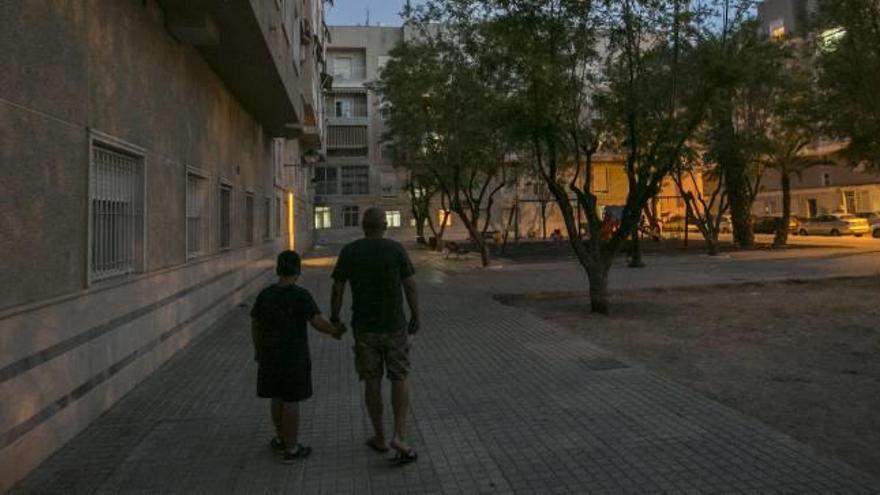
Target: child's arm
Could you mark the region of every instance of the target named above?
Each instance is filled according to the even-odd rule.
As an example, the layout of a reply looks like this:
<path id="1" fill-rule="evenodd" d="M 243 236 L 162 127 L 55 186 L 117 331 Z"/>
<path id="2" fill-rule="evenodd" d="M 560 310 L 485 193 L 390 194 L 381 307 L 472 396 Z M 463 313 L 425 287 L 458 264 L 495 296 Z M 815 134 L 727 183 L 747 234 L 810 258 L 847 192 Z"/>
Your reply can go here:
<path id="1" fill-rule="evenodd" d="M 252 318 L 252 323 L 251 328 L 252 338 L 254 349 L 254 361 L 258 362 L 259 360 L 260 337 L 258 320 L 256 318 Z"/>
<path id="2" fill-rule="evenodd" d="M 318 331 L 329 335 L 339 340 L 345 332 L 344 327 L 338 328 L 325 319 L 321 314 L 317 314 L 310 320 L 310 324 Z"/>

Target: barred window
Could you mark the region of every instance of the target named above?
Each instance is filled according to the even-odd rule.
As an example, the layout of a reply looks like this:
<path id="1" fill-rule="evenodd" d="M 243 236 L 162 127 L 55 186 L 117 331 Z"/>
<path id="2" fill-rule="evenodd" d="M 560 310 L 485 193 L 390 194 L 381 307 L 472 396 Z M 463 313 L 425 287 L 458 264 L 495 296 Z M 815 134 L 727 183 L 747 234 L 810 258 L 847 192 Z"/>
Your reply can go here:
<path id="1" fill-rule="evenodd" d="M 186 205 L 186 240 L 187 256 L 191 258 L 206 254 L 208 250 L 209 240 L 209 204 L 207 179 L 190 172 L 187 176 Z"/>
<path id="2" fill-rule="evenodd" d="M 220 187 L 219 222 L 219 247 L 222 249 L 228 249 L 231 245 L 231 188 L 225 185 Z"/>
<path id="3" fill-rule="evenodd" d="M 94 142 L 90 170 L 90 230 L 89 280 L 94 281 L 127 274 L 137 271 L 143 266 L 139 261 L 142 257 L 144 199 L 143 194 L 143 159 Z"/>
<path id="4" fill-rule="evenodd" d="M 267 240 L 271 239 L 271 202 L 270 198 L 264 198 L 263 211 L 263 239 Z"/>
<path id="5" fill-rule="evenodd" d="M 357 227 L 359 224 L 359 206 L 343 206 L 343 227 Z"/>
<path id="6" fill-rule="evenodd" d="M 318 195 L 333 195 L 338 194 L 338 169 L 335 167 L 329 166 L 315 167 L 315 193 Z"/>
<path id="7" fill-rule="evenodd" d="M 314 209 L 314 215 L 315 229 L 326 229 L 331 228 L 332 224 L 332 220 L 331 209 L 329 206 L 316 206 Z"/>
<path id="8" fill-rule="evenodd" d="M 254 202 L 254 195 L 248 193 L 245 197 L 245 220 L 244 224 L 245 228 L 245 233 L 244 237 L 247 245 L 253 245 L 254 239 L 254 217 L 255 213 Z"/>
<path id="9" fill-rule="evenodd" d="M 369 166 L 343 166 L 341 174 L 342 184 L 341 188 L 343 195 L 365 195 L 369 194 Z"/>
<path id="10" fill-rule="evenodd" d="M 389 228 L 397 228 L 401 226 L 401 216 L 400 211 L 394 210 L 390 211 L 386 211 L 386 223 Z"/>

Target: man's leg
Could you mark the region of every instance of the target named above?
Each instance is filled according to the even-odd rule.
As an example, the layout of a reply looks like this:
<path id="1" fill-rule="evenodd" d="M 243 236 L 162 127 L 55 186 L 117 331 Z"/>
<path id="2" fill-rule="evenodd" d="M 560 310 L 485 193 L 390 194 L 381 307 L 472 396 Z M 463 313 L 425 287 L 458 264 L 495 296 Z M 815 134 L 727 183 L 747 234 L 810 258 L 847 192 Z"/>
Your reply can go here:
<path id="1" fill-rule="evenodd" d="M 392 405 L 394 417 L 394 434 L 392 440 L 392 447 L 399 451 L 409 452 L 410 448 L 407 439 L 407 419 L 410 401 L 410 393 L 407 379 L 392 380 Z"/>
<path id="2" fill-rule="evenodd" d="M 383 404 L 381 390 L 382 380 L 381 376 L 378 378 L 370 378 L 365 380 L 365 401 L 375 435 L 369 442 L 377 449 L 387 448 L 386 443 L 383 421 Z"/>
<path id="3" fill-rule="evenodd" d="M 271 398 L 271 404 L 270 408 L 272 421 L 275 429 L 277 439 L 283 440 L 282 422 L 283 408 L 283 403 L 280 398 Z"/>
<path id="4" fill-rule="evenodd" d="M 283 402 L 282 437 L 288 451 L 296 450 L 298 443 L 299 409 L 299 402 Z"/>

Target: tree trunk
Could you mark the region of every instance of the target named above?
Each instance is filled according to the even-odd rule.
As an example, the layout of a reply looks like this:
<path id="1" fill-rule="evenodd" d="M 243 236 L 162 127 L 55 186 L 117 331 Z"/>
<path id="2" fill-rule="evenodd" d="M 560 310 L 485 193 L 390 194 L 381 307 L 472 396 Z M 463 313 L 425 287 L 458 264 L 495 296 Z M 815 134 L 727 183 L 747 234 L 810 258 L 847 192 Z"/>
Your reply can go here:
<path id="1" fill-rule="evenodd" d="M 638 225 L 632 235 L 629 248 L 629 262 L 628 267 L 633 268 L 643 268 L 645 265 L 643 261 L 640 243 L 640 234 Z"/>
<path id="2" fill-rule="evenodd" d="M 734 170 L 729 174 L 727 179 L 730 210 L 734 241 L 742 248 L 751 248 L 754 244 L 754 236 L 753 225 L 751 217 L 751 204 L 749 200 L 749 195 L 747 181 L 744 175 L 744 171 L 738 173 Z"/>
<path id="3" fill-rule="evenodd" d="M 703 233 L 705 241 L 705 246 L 706 252 L 708 256 L 719 256 L 718 235 L 717 229 L 713 232 Z"/>
<path id="4" fill-rule="evenodd" d="M 597 261 L 590 263 L 587 269 L 587 273 L 589 282 L 589 291 L 591 308 L 591 312 L 604 315 L 609 314 L 608 283 L 611 264 L 611 259 L 602 257 Z"/>
<path id="5" fill-rule="evenodd" d="M 781 175 L 782 201 L 782 217 L 777 225 L 773 245 L 775 247 L 783 247 L 787 245 L 789 230 L 789 225 L 791 217 L 791 183 L 789 174 L 786 167 L 782 167 L 780 171 Z"/>
<path id="6" fill-rule="evenodd" d="M 490 261 L 488 247 L 481 235 L 476 222 L 469 221 L 464 214 L 460 213 L 458 214 L 464 224 L 480 253 L 482 266 L 487 268 L 490 264 Z"/>

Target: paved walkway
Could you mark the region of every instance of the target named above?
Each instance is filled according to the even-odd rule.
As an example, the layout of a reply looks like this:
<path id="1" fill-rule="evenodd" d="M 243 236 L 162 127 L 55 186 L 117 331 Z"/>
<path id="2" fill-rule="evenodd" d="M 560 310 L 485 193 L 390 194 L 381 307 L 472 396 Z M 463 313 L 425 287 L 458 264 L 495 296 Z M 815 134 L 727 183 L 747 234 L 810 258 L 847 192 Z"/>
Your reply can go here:
<path id="1" fill-rule="evenodd" d="M 175 358 L 39 468 L 17 488 L 22 493 L 156 492 L 161 493 L 652 493 L 880 493 L 878 482 L 836 461 L 818 457 L 802 445 L 764 425 L 630 363 L 622 363 L 574 335 L 522 311 L 496 303 L 471 275 L 445 275 L 423 264 L 419 275 L 425 323 L 414 350 L 412 441 L 422 456 L 415 465 L 394 467 L 362 445 L 369 432 L 352 363 L 349 336 L 343 344 L 313 333 L 313 353 L 316 397 L 305 404 L 302 439 L 316 448 L 312 457 L 300 465 L 284 466 L 265 446 L 271 434 L 265 403 L 254 397 L 255 366 L 251 361 L 247 308 L 240 308 Z M 330 299 L 327 268 L 309 268 L 303 280 L 323 305 Z"/>

